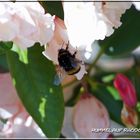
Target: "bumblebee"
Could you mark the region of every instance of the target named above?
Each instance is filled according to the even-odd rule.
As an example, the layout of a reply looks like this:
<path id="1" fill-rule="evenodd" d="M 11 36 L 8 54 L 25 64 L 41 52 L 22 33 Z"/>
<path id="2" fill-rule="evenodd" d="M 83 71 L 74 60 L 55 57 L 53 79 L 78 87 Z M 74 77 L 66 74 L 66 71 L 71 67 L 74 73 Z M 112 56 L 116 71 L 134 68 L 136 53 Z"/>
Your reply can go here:
<path id="1" fill-rule="evenodd" d="M 68 44 L 66 48 L 67 49 L 60 48 L 62 49 L 58 50 L 58 60 L 60 67 L 62 67 L 68 75 L 72 75 L 78 73 L 80 71 L 81 67 L 78 60 L 77 60 L 75 56 L 76 56 L 77 51 L 75 52 L 73 53 L 75 54 L 71 54 L 68 49 Z"/>
<path id="2" fill-rule="evenodd" d="M 55 83 L 55 85 L 59 85 L 60 83 L 64 78 L 66 74 L 69 75 L 73 75 L 79 72 L 81 68 L 80 63 L 82 62 L 76 58 L 76 54 L 77 52 L 76 50 L 73 54 L 68 50 L 69 46 L 69 41 L 66 47 L 66 49 L 62 48 L 58 50 L 58 57 L 59 67 L 60 67 L 58 72 L 56 73 L 58 73 L 55 77 L 54 85 Z"/>

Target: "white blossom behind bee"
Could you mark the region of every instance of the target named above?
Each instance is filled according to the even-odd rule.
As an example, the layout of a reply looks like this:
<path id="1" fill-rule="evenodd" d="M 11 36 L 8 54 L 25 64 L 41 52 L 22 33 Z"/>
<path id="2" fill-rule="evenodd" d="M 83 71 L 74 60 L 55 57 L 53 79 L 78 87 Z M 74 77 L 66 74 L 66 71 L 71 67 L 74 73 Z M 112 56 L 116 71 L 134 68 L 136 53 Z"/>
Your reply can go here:
<path id="1" fill-rule="evenodd" d="M 106 36 L 110 36 L 114 31 L 114 28 L 118 28 L 121 24 L 120 20 L 121 16 L 126 10 L 127 9 L 129 9 L 132 3 L 130 2 L 110 2 L 102 1 L 96 2 L 98 1 L 88 2 L 85 1 L 81 2 L 70 2 L 72 3 L 67 2 L 63 2 L 64 14 L 64 19 L 65 23 L 68 33 L 69 39 L 72 45 L 73 46 L 77 46 L 79 50 L 80 49 L 85 49 L 85 47 L 91 45 L 91 43 L 95 41 L 100 39 L 103 40 Z"/>
<path id="2" fill-rule="evenodd" d="M 133 4 L 134 4 L 136 9 L 140 11 L 140 1 L 139 0 L 135 1 L 137 0 L 132 0 Z"/>

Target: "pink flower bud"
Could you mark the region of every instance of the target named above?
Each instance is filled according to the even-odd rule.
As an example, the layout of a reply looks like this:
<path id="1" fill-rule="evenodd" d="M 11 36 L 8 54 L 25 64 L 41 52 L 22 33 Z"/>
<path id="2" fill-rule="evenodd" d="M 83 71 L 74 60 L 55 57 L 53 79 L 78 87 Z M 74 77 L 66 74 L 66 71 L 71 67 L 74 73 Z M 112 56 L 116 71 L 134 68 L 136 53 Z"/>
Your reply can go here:
<path id="1" fill-rule="evenodd" d="M 117 74 L 117 75 L 114 81 L 114 85 L 115 87 L 118 91 L 124 103 L 131 107 L 137 106 L 136 105 L 137 101 L 136 92 L 134 85 L 132 83 L 125 75 L 121 74 Z"/>
<path id="2" fill-rule="evenodd" d="M 99 129 L 108 128 L 110 125 L 109 116 L 107 111 L 103 104 L 98 100 L 94 97 L 88 94 L 84 94 L 80 100 L 77 103 L 74 108 L 73 117 L 73 125 L 75 130 L 78 134 L 80 137 L 87 138 L 107 138 L 109 134 L 110 133 L 100 132 L 95 132 L 97 129 L 98 127 Z"/>
<path id="3" fill-rule="evenodd" d="M 132 128 L 136 127 L 138 124 L 138 117 L 137 113 L 134 108 L 131 107 L 126 105 L 125 103 L 121 112 L 121 117 L 122 121 L 127 127 Z"/>

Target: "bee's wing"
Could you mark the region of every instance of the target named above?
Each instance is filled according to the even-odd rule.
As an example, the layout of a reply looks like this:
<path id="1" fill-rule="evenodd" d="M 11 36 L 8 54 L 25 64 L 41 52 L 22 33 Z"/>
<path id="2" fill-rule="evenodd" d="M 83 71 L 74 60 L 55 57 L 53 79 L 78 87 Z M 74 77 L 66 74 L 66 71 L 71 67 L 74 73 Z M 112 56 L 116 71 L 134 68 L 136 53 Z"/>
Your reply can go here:
<path id="1" fill-rule="evenodd" d="M 76 68 L 79 64 L 82 64 L 82 61 L 76 58 L 71 57 L 70 59 L 72 67 Z"/>
<path id="2" fill-rule="evenodd" d="M 61 83 L 61 82 L 60 78 L 58 74 L 56 74 L 54 78 L 54 82 L 52 83 L 57 86 Z"/>
<path id="3" fill-rule="evenodd" d="M 58 67 L 60 68 L 58 70 L 57 68 L 57 73 L 54 78 L 54 85 L 58 85 L 57 86 L 62 82 L 66 75 L 66 73 L 63 68 Z"/>

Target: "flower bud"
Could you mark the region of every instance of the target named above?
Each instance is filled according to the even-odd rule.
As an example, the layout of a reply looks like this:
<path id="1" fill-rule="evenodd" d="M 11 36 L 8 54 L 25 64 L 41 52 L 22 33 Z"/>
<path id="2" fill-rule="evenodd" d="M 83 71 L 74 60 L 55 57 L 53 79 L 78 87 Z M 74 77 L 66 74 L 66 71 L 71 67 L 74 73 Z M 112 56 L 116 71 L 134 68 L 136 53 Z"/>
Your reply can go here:
<path id="1" fill-rule="evenodd" d="M 78 134 L 80 137 L 87 138 L 104 138 L 108 137 L 109 133 L 101 132 L 94 132 L 99 129 L 97 128 L 101 129 L 108 128 L 110 125 L 109 116 L 107 111 L 103 104 L 97 99 L 94 97 L 88 94 L 83 94 L 83 95 L 79 101 L 77 103 L 74 108 L 73 117 L 73 126 L 75 130 Z"/>
<path id="2" fill-rule="evenodd" d="M 118 91 L 124 103 L 129 106 L 132 107 L 136 106 L 137 101 L 136 92 L 134 85 L 132 83 L 125 75 L 121 74 L 117 74 L 117 75 L 114 81 L 114 85 L 115 87 Z"/>
<path id="3" fill-rule="evenodd" d="M 127 127 L 132 128 L 136 127 L 138 124 L 138 116 L 136 110 L 132 107 L 129 106 L 125 104 L 124 103 L 123 108 L 121 112 L 121 117 L 122 121 Z"/>

